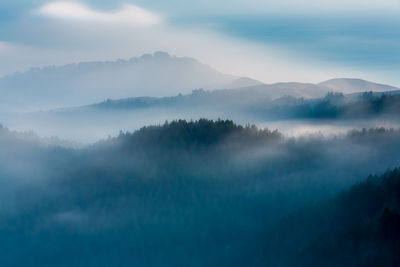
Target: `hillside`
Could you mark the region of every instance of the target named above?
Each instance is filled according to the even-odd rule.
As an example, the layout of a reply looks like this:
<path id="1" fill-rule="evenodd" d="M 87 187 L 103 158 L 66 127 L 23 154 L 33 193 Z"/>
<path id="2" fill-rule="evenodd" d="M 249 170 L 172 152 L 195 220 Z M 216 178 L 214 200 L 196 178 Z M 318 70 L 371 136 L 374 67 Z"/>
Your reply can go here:
<path id="1" fill-rule="evenodd" d="M 272 266 L 293 266 L 293 260 L 306 266 L 310 257 L 319 262 L 319 266 L 328 266 L 323 252 L 314 249 L 313 242 L 322 242 L 321 249 L 339 233 L 346 232 L 360 218 L 371 218 L 371 228 L 380 216 L 386 226 L 396 222 L 398 180 L 388 179 L 383 186 L 379 181 L 356 187 L 332 202 L 329 198 L 369 174 L 394 166 L 399 162 L 400 132 L 381 129 L 353 132 L 337 138 L 286 138 L 277 131 L 261 130 L 254 126 L 240 126 L 228 120 L 212 121 L 203 119 L 196 121 L 179 120 L 155 126 L 148 126 L 134 132 L 122 132 L 117 136 L 80 149 L 69 149 L 44 146 L 31 139 L 25 140 L 16 134 L 0 127 L 0 176 L 6 178 L 0 179 L 0 233 L 7 242 L 0 242 L 0 266 L 27 266 L 33 262 L 36 266 L 156 266 L 194 266 L 214 265 L 225 266 L 265 266 L 267 262 Z M 331 262 L 338 263 L 353 250 L 341 247 L 352 237 L 340 236 L 332 251 L 334 256 L 344 251 L 343 257 Z M 357 262 L 370 255 L 361 250 L 353 260 Z M 317 208 L 303 209 L 309 203 L 318 203 Z M 374 205 L 369 205 L 369 199 L 375 199 Z M 356 247 L 364 241 L 355 240 Z M 365 235 L 374 237 L 375 231 Z M 332 221 L 337 227 L 330 229 Z M 391 243 L 383 243 L 393 249 Z M 388 234 L 392 236 L 390 225 Z"/>
<path id="2" fill-rule="evenodd" d="M 393 169 L 379 176 L 375 175 L 356 185 L 339 195 L 330 205 L 329 210 L 321 210 L 313 214 L 313 218 L 318 218 L 316 224 L 320 227 L 319 232 L 310 242 L 303 253 L 304 260 L 303 265 L 307 266 L 312 263 L 319 262 L 325 266 L 400 266 L 400 169 Z"/>
<path id="3" fill-rule="evenodd" d="M 229 89 L 240 88 L 249 87 L 253 86 L 262 85 L 263 83 L 254 79 L 246 77 L 242 77 L 237 79 L 230 84 L 229 84 L 224 88 Z"/>
<path id="4" fill-rule="evenodd" d="M 245 107 L 255 108 L 255 105 L 267 104 L 272 101 L 289 97 L 294 98 L 303 98 L 307 100 L 311 100 L 325 97 L 330 92 L 334 91 L 339 93 L 343 93 L 346 98 L 356 100 L 363 97 L 364 92 L 373 92 L 372 97 L 380 97 L 384 94 L 389 96 L 398 94 L 399 91 L 384 91 L 384 89 L 395 89 L 395 87 L 387 86 L 382 86 L 378 88 L 380 85 L 361 80 L 356 80 L 360 82 L 358 87 L 354 86 L 355 93 L 347 94 L 348 88 L 344 83 L 341 88 L 339 82 L 336 84 L 336 81 L 343 81 L 350 79 L 334 79 L 318 85 L 306 83 L 300 83 L 292 82 L 288 83 L 262 84 L 247 78 L 239 78 L 235 84 L 238 88 L 230 88 L 215 90 L 202 90 L 204 89 L 193 90 L 191 94 L 179 94 L 178 96 L 160 97 L 133 97 L 113 100 L 109 99 L 103 102 L 86 106 L 88 108 L 94 107 L 101 108 L 133 108 L 131 109 L 140 108 L 178 106 L 207 106 L 215 109 L 222 106 L 229 106 L 238 108 Z M 245 84 L 256 84 L 249 86 L 238 86 Z M 331 81 L 338 86 L 330 85 Z M 365 88 L 375 89 L 377 90 L 365 90 Z M 365 85 L 363 88 L 360 84 Z"/>
<path id="5" fill-rule="evenodd" d="M 398 88 L 357 79 L 334 79 L 318 84 L 290 82 L 286 82 L 271 84 L 264 84 L 259 81 L 245 77 L 238 77 L 224 74 L 192 58 L 172 56 L 164 52 L 158 52 L 127 60 L 121 60 L 105 62 L 86 62 L 61 66 L 52 66 L 41 68 L 34 68 L 27 72 L 14 74 L 0 78 L 0 108 L 0 112 L 46 110 L 56 108 L 87 105 L 91 103 L 100 102 L 106 99 L 115 99 L 130 98 L 139 96 L 154 97 L 163 97 L 181 94 L 186 95 L 193 90 L 197 89 L 212 90 L 220 89 L 214 95 L 228 94 L 222 90 L 232 89 L 228 93 L 244 96 L 243 102 L 252 99 L 274 99 L 286 96 L 309 99 L 322 97 L 330 91 L 349 93 L 371 91 L 377 92 L 398 90 Z M 234 101 L 242 106 L 240 101 Z"/>
<path id="6" fill-rule="evenodd" d="M 103 102 L 83 107 L 86 108 L 134 109 L 139 108 L 164 107 L 174 107 L 178 106 L 195 107 L 197 106 L 218 109 L 222 107 L 227 107 L 239 109 L 245 107 L 250 107 L 259 104 L 266 104 L 273 100 L 286 96 L 309 99 L 323 97 L 328 93 L 328 89 L 311 84 L 299 83 L 278 83 L 269 85 L 265 84 L 233 89 L 205 90 L 201 89 L 195 90 L 190 94 L 166 97 L 135 97 L 116 100 L 109 99 Z"/>
<path id="7" fill-rule="evenodd" d="M 183 57 L 175 57 L 163 52 L 157 52 L 152 55 L 146 54 L 138 58 L 108 62 L 90 62 L 33 69 L 25 73 L 19 73 L 0 78 L 1 110 L 11 109 L 16 110 L 24 110 L 45 109 L 57 107 L 83 105 L 104 100 L 110 98 L 121 98 L 135 96 L 163 96 L 189 92 L 196 88 L 214 89 L 221 88 L 233 84 L 237 77 L 223 74 L 191 58 Z"/>
<path id="8" fill-rule="evenodd" d="M 251 123 L 273 125 L 277 127 L 285 127 L 285 133 L 292 133 L 300 123 L 313 129 L 325 131 L 331 129 L 338 132 L 355 127 L 372 127 L 381 126 L 397 128 L 399 122 L 400 98 L 396 91 L 377 93 L 361 93 L 346 95 L 338 93 L 328 93 L 322 97 L 307 99 L 302 97 L 298 98 L 286 95 L 273 99 L 268 91 L 255 88 L 240 88 L 209 91 L 198 89 L 189 94 L 181 94 L 169 97 L 137 97 L 118 99 L 111 99 L 90 105 L 58 109 L 47 111 L 17 114 L 0 113 L 0 118 L 4 124 L 13 129 L 23 131 L 33 130 L 43 136 L 58 136 L 62 138 L 84 143 L 92 143 L 109 135 L 114 136 L 121 130 L 133 131 L 146 125 L 163 123 L 165 120 L 206 118 L 215 120 L 219 118 L 230 119 L 242 124 Z M 335 124 L 328 129 L 324 128 L 327 122 Z M 382 124 L 376 120 L 383 120 Z"/>
<path id="9" fill-rule="evenodd" d="M 348 93 L 366 92 L 370 91 L 379 92 L 388 91 L 399 90 L 399 88 L 393 86 L 382 84 L 366 81 L 361 79 L 347 78 L 337 78 L 333 79 L 317 84 L 323 86 L 337 92 Z"/>
<path id="10" fill-rule="evenodd" d="M 381 115 L 396 115 L 400 105 L 399 91 L 369 92 L 346 94 L 329 92 L 319 97 L 305 98 L 306 91 L 301 89 L 312 90 L 313 87 L 307 84 L 280 84 L 269 87 L 265 85 L 246 88 L 209 91 L 199 90 L 194 90 L 191 94 L 160 98 L 150 97 L 138 97 L 115 100 L 109 100 L 91 105 L 81 107 L 55 110 L 55 113 L 91 111 L 133 111 L 162 109 L 166 111 L 179 110 L 184 113 L 197 111 L 204 115 L 206 111 L 222 115 L 233 114 L 245 116 L 256 115 L 262 115 L 265 119 L 272 118 L 286 119 L 291 118 L 331 118 L 346 119 L 363 118 Z M 280 91 L 285 94 L 278 97 L 277 90 L 269 90 L 272 88 L 285 89 Z M 316 92 L 324 92 L 321 88 L 315 87 Z"/>

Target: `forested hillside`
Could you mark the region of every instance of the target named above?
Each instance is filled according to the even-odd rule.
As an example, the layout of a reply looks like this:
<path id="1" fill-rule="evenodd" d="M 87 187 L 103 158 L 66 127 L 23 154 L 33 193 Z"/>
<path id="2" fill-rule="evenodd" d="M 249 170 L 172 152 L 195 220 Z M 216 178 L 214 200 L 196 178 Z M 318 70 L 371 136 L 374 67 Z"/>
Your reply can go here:
<path id="1" fill-rule="evenodd" d="M 157 109 L 170 110 L 179 110 L 183 112 L 206 114 L 218 113 L 223 114 L 227 114 L 231 113 L 244 116 L 261 118 L 265 120 L 304 119 L 339 119 L 344 120 L 366 118 L 371 118 L 383 116 L 395 117 L 400 110 L 400 91 L 386 92 L 380 93 L 368 92 L 356 94 L 345 95 L 341 93 L 327 93 L 324 97 L 311 99 L 297 98 L 293 96 L 287 95 L 274 99 L 270 97 L 268 91 L 264 91 L 244 90 L 220 90 L 214 91 L 194 90 L 191 95 L 161 98 L 131 98 L 119 100 L 109 100 L 93 105 L 83 107 L 79 109 L 67 109 L 55 111 L 60 113 L 64 112 L 107 111 L 128 111 Z"/>
<path id="2" fill-rule="evenodd" d="M 306 259 L 306 263 L 318 261 L 328 263 L 324 266 L 352 265 L 357 266 L 400 266 L 400 173 L 399 169 L 394 169 L 379 176 L 369 176 L 367 180 L 355 185 L 349 190 L 341 194 L 333 201 L 334 209 L 325 210 L 320 213 L 324 215 L 323 225 L 327 226 L 323 232 L 317 238 L 313 240 L 305 251 Z"/>
<path id="3" fill-rule="evenodd" d="M 353 185 L 350 189 L 344 191 L 337 196 L 328 201 L 319 203 L 300 210 L 288 216 L 273 228 L 272 234 L 268 237 L 275 238 L 279 250 L 291 253 L 291 260 L 282 262 L 292 265 L 294 257 L 296 266 L 308 266 L 312 265 L 323 266 L 398 266 L 400 262 L 400 170 L 396 168 L 388 171 L 381 175 L 371 175 L 366 179 Z"/>
<path id="4" fill-rule="evenodd" d="M 57 146 L 45 146 L 4 129 L 0 133 L 0 154 L 2 193 L 2 206 L 0 210 L 0 265 L 5 266 L 195 266 L 213 265 L 248 266 L 292 266 L 294 261 L 305 264 L 315 260 L 326 266 L 326 251 L 330 251 L 338 264 L 354 251 L 349 247 L 341 257 L 334 257 L 345 242 L 356 242 L 354 248 L 360 247 L 355 254 L 354 263 L 364 262 L 364 239 L 352 241 L 353 235 L 346 235 L 352 228 L 362 232 L 360 217 L 372 231 L 361 237 L 373 238 L 373 245 L 379 245 L 376 240 L 392 234 L 378 234 L 379 226 L 374 222 L 392 225 L 396 223 L 398 171 L 386 175 L 382 184 L 380 178 L 371 178 L 370 182 L 362 183 L 333 200 L 338 193 L 372 173 L 382 172 L 385 168 L 399 166 L 400 132 L 386 129 L 355 130 L 345 135 L 329 138 L 314 136 L 299 138 L 286 138 L 277 131 L 261 130 L 254 126 L 241 126 L 225 120 L 213 121 L 202 119 L 198 121 L 173 121 L 162 125 L 145 127 L 133 133 L 122 132 L 118 136 L 81 149 L 67 149 Z M 381 244 L 394 250 L 386 250 L 388 263 L 393 262 L 397 242 L 395 236 Z M 368 203 L 372 196 L 377 202 L 376 206 Z M 333 221 L 336 228 L 329 228 Z"/>

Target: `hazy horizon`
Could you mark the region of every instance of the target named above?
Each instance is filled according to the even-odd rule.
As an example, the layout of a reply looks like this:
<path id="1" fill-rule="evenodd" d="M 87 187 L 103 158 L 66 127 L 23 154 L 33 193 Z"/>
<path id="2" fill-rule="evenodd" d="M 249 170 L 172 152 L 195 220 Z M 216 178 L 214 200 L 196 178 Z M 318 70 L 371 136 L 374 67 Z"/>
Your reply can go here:
<path id="1" fill-rule="evenodd" d="M 120 2 L 96 0 L 68 1 L 7 1 L 0 3 L 1 23 L 5 26 L 0 29 L 0 59 L 8 64 L 0 64 L 0 76 L 37 67 L 89 61 L 115 60 L 119 58 L 127 59 L 156 51 L 164 51 L 179 56 L 193 57 L 223 72 L 240 76 L 247 76 L 269 83 L 282 81 L 317 82 L 336 77 L 355 77 L 400 86 L 400 81 L 395 69 L 400 55 L 395 47 L 398 40 L 398 19 L 396 14 L 400 9 L 400 2 L 393 0 L 386 0 L 378 4 L 373 0 L 360 4 L 359 0 L 345 1 L 326 1 L 322 4 L 310 4 L 310 0 L 301 0 L 291 3 L 284 1 L 279 4 L 271 1 L 250 1 L 243 5 L 243 0 L 238 0 L 234 3 L 223 1 L 216 6 L 208 2 L 196 1 L 190 5 L 177 0 L 167 5 L 159 1 L 130 1 Z"/>

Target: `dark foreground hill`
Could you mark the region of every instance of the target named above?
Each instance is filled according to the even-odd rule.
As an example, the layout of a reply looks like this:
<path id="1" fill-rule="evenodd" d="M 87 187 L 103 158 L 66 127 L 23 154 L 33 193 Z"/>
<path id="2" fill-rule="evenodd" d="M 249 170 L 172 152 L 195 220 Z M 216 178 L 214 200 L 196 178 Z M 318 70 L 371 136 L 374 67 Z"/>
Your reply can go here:
<path id="1" fill-rule="evenodd" d="M 319 203 L 307 208 L 302 209 L 288 216 L 263 234 L 275 241 L 264 242 L 268 244 L 272 243 L 276 245 L 275 250 L 282 254 L 282 260 L 285 254 L 293 257 L 279 262 L 279 264 L 293 266 L 400 266 L 400 173 L 399 168 L 387 171 L 381 175 L 371 175 L 365 180 L 354 185 L 329 201 Z M 268 254 L 265 249 L 258 252 Z"/>
<path id="2" fill-rule="evenodd" d="M 242 127 L 226 120 L 212 121 L 203 119 L 193 122 L 181 120 L 144 128 L 133 133 L 122 133 L 118 136 L 79 150 L 40 145 L 34 140 L 13 133 L 4 128 L 0 129 L 0 175 L 1 179 L 0 234 L 0 266 L 7 266 L 271 266 L 292 266 L 296 263 L 306 266 L 327 266 L 330 262 L 353 266 L 366 260 L 382 260 L 382 266 L 395 262 L 397 236 L 393 235 L 398 211 L 398 173 L 387 174 L 384 178 L 375 178 L 354 188 L 335 199 L 335 195 L 369 174 L 399 165 L 400 131 L 375 129 L 352 132 L 332 139 L 318 136 L 295 139 L 283 137 L 278 131 L 260 130 L 253 126 Z M 370 247 L 380 249 L 371 254 L 365 254 Z M 387 232 L 380 232 L 380 224 L 385 225 Z M 307 208 L 311 203 L 315 203 L 314 208 Z M 346 248 L 340 255 L 339 248 Z M 355 255 L 350 262 L 349 254 Z"/>
<path id="3" fill-rule="evenodd" d="M 367 180 L 361 183 L 356 184 L 349 190 L 339 195 L 339 197 L 333 201 L 333 208 L 320 211 L 319 218 L 323 218 L 320 226 L 324 225 L 326 227 L 317 238 L 313 239 L 310 243 L 305 252 L 306 260 L 309 264 L 316 261 L 328 263 L 323 265 L 328 266 L 350 265 L 355 266 L 400 266 L 400 172 L 398 168 L 385 173 L 380 176 L 369 176 Z"/>

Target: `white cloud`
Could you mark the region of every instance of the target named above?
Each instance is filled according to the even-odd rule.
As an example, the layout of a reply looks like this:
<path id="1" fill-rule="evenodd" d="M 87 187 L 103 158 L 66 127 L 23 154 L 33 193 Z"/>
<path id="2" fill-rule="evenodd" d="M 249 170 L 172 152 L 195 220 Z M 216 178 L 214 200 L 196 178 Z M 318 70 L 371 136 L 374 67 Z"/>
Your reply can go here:
<path id="1" fill-rule="evenodd" d="M 160 23 L 162 19 L 159 15 L 142 8 L 129 4 L 125 4 L 120 8 L 113 11 L 107 12 L 95 10 L 79 2 L 74 2 L 60 1 L 46 4 L 35 11 L 35 13 L 43 16 L 52 18 L 76 21 L 99 22 L 104 23 L 136 25 L 154 25 Z"/>
<path id="2" fill-rule="evenodd" d="M 33 12 L 62 22 L 60 23 L 50 23 L 46 21 L 34 20 L 31 16 L 21 24 L 39 41 L 34 44 L 27 42 L 16 44 L 12 43 L 12 49 L 7 48 L 4 53 L 1 46 L 8 47 L 0 42 L 0 76 L 17 71 L 23 71 L 35 66 L 56 65 L 85 61 L 112 60 L 119 58 L 128 58 L 146 53 L 162 50 L 178 56 L 189 56 L 194 57 L 226 73 L 255 78 L 268 83 L 283 81 L 317 82 L 334 77 L 350 76 L 364 78 L 381 82 L 399 84 L 398 73 L 386 69 L 379 71 L 370 71 L 360 68 L 351 68 L 341 65 L 335 65 L 330 62 L 321 62 L 298 56 L 295 52 L 270 44 L 260 44 L 228 37 L 220 34 L 205 27 L 180 27 L 165 20 L 162 24 L 159 16 L 139 8 L 145 15 L 139 16 L 142 12 L 136 12 L 136 7 L 126 4 L 117 10 L 105 11 L 97 11 L 77 2 L 54 2 L 45 5 Z M 132 25 L 155 25 L 150 29 L 146 27 L 132 27 Z M 85 21 L 95 23 L 64 23 L 74 21 L 80 22 Z M 102 27 L 98 27 L 98 23 L 102 23 Z"/>
<path id="3" fill-rule="evenodd" d="M 217 33 L 199 29 L 176 28 L 166 24 L 162 24 L 149 30 L 141 27 L 129 27 L 113 24 L 100 27 L 89 24 L 82 25 L 80 24 L 62 23 L 52 25 L 52 32 L 47 28 L 43 28 L 41 34 L 46 35 L 51 35 L 65 45 L 42 45 L 35 46 L 5 43 L 9 47 L 6 52 L 0 53 L 0 77 L 15 71 L 25 71 L 32 67 L 40 67 L 48 65 L 60 65 L 77 62 L 90 61 L 106 61 L 121 58 L 127 59 L 131 57 L 162 50 L 178 56 L 191 56 L 223 72 L 240 76 L 248 76 L 269 83 L 285 81 L 318 82 L 335 77 L 357 77 L 384 83 L 391 83 L 398 86 L 399 81 L 397 72 L 388 70 L 376 72 L 350 68 L 340 65 L 332 65 L 327 62 L 323 63 L 301 58 L 283 49 L 265 44 L 259 44 L 222 36 Z"/>

